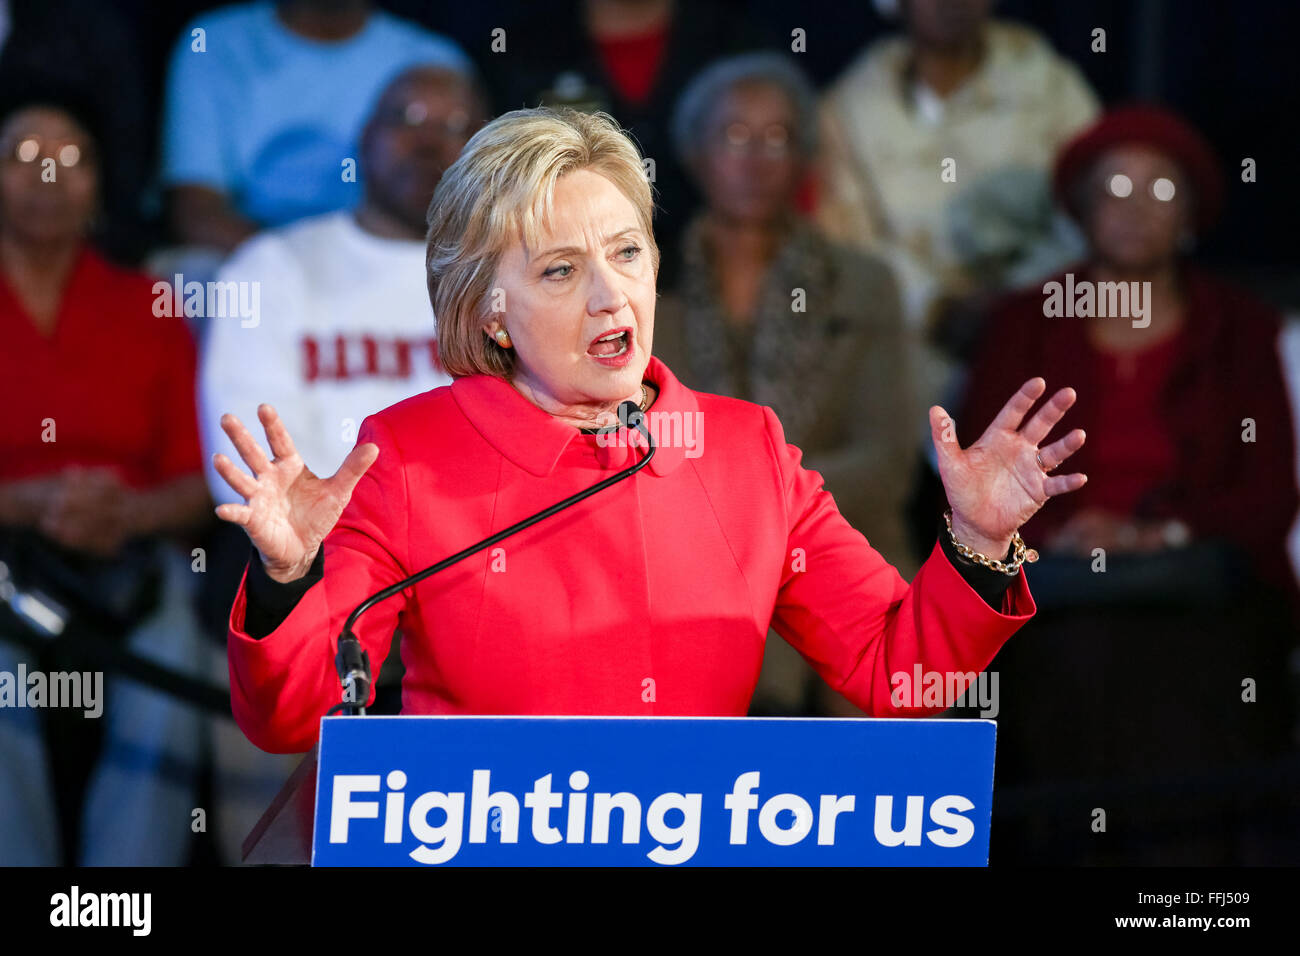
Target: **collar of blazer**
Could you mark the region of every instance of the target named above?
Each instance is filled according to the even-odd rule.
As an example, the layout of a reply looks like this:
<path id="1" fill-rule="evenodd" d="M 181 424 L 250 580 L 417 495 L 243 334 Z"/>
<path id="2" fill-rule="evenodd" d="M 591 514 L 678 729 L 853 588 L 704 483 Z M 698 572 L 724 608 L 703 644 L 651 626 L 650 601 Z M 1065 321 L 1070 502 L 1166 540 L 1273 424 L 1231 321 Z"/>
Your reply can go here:
<path id="1" fill-rule="evenodd" d="M 626 427 L 607 437 L 588 436 L 571 426 L 562 424 L 523 397 L 508 382 L 490 375 L 474 375 L 457 378 L 450 388 L 461 410 L 486 441 L 516 466 L 540 478 L 551 474 L 570 441 L 592 439 L 602 466 L 613 471 L 632 464 L 632 455 L 643 454 L 639 445 L 633 449 Z M 659 395 L 645 416 L 658 450 L 646 470 L 658 476 L 668 475 L 687 457 L 698 457 L 702 447 L 700 413 L 695 393 L 681 384 L 662 361 L 651 355 L 644 380 L 658 387 Z"/>

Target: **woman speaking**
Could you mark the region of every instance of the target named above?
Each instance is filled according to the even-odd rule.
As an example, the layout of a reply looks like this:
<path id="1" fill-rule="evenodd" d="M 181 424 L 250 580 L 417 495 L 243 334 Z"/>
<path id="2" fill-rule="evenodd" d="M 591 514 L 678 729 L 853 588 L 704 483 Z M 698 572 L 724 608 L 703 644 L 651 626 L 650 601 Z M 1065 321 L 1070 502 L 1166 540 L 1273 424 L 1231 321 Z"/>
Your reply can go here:
<path id="1" fill-rule="evenodd" d="M 937 713 L 943 706 L 893 698 L 892 674 L 979 672 L 1035 610 L 1020 564 L 1033 558 L 1016 530 L 1052 496 L 1081 488 L 1083 474 L 1050 474 L 1085 442 L 1079 429 L 1038 448 L 1075 399 L 1063 388 L 1025 421 L 1047 384 L 1037 377 L 1020 387 L 974 445 L 963 450 L 942 407 L 930 408 L 932 434 L 951 511 L 948 526 L 910 586 L 843 517 L 769 408 L 687 389 L 652 352 L 659 255 L 651 229 L 652 193 L 637 149 L 606 115 L 538 109 L 508 112 L 478 132 L 441 179 L 430 208 L 426 271 L 443 363 L 454 384 L 418 394 L 365 419 L 355 447 L 330 479 L 312 475 L 271 406 L 258 407 L 273 460 L 229 413 L 220 422 L 252 474 L 217 454 L 214 466 L 247 503 L 220 505 L 217 515 L 245 528 L 255 550 L 230 612 L 229 656 L 234 716 L 253 744 L 272 752 L 306 751 L 317 741 L 320 718 L 340 700 L 333 645 L 348 615 L 369 596 L 625 468 L 645 454 L 616 411 L 628 400 L 640 407 L 659 446 L 645 469 L 375 605 L 355 628 L 372 661 L 384 660 L 397 627 L 403 634 L 403 714 L 744 716 L 756 683 L 769 625 L 794 646 L 835 690 L 874 716 Z"/>

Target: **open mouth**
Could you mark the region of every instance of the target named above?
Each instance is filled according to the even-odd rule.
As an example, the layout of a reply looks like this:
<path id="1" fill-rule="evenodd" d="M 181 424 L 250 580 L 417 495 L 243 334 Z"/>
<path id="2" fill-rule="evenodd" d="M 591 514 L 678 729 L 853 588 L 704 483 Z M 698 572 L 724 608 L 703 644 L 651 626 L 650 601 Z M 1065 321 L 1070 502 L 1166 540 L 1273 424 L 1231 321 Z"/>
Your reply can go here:
<path id="1" fill-rule="evenodd" d="M 588 354 L 601 359 L 617 358 L 626 354 L 632 348 L 631 329 L 622 328 L 610 332 L 596 339 L 589 345 Z"/>

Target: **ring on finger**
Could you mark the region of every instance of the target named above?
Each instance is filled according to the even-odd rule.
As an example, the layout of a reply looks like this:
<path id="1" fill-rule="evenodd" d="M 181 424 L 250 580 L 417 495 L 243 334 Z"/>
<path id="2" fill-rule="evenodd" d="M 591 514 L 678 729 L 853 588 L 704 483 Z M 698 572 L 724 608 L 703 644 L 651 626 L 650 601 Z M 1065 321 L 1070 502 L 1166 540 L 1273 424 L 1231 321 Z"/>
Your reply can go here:
<path id="1" fill-rule="evenodd" d="M 1037 463 L 1044 473 L 1050 473 L 1050 472 L 1054 466 L 1049 467 L 1044 461 L 1040 450 L 1036 455 Z"/>

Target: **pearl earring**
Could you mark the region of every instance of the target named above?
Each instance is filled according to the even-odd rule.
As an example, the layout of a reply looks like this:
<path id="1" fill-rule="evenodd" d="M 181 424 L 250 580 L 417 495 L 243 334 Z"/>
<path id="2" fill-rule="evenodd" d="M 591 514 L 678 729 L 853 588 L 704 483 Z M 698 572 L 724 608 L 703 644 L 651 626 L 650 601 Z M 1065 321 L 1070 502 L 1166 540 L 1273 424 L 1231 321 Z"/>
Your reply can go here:
<path id="1" fill-rule="evenodd" d="M 495 333 L 495 338 L 498 344 L 503 348 L 509 348 L 511 344 L 510 338 L 507 332 L 503 328 Z"/>

